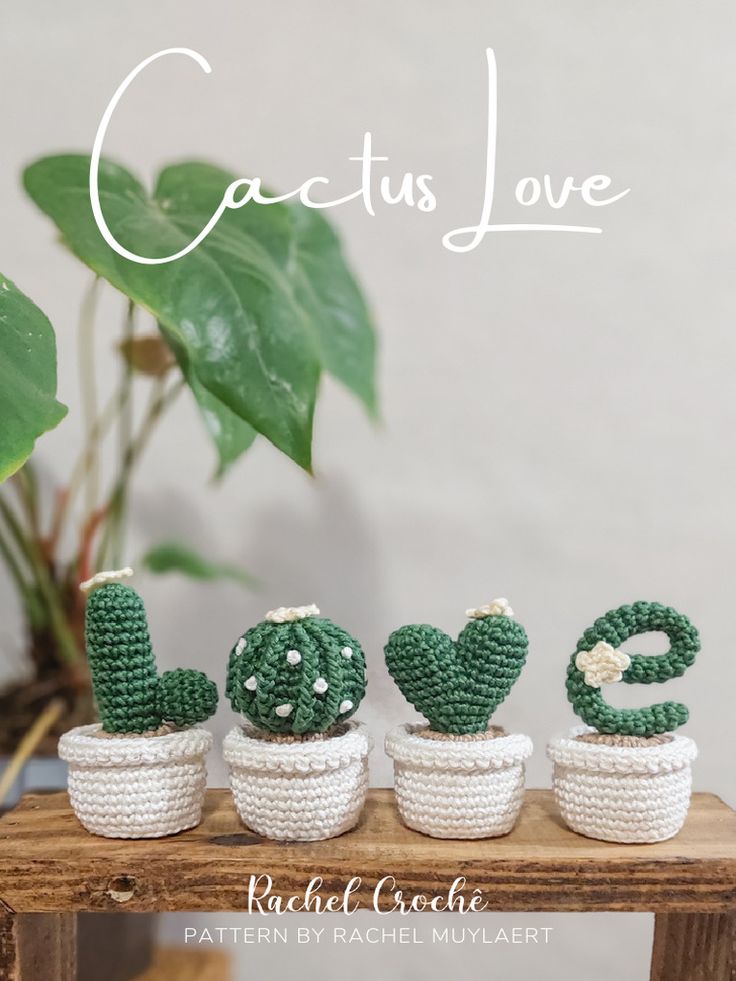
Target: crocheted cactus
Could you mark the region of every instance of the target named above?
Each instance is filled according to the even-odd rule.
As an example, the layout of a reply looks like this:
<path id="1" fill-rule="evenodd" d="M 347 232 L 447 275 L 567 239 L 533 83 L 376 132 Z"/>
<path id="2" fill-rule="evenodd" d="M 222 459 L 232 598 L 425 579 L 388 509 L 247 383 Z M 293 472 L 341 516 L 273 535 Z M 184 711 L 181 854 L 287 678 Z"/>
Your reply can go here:
<path id="1" fill-rule="evenodd" d="M 385 648 L 386 661 L 389 671 L 407 700 L 426 717 L 432 730 L 445 733 L 468 734 L 486 731 L 493 713 L 508 695 L 519 676 L 528 652 L 528 640 L 524 628 L 512 618 L 513 614 L 505 599 L 499 599 L 485 607 L 467 611 L 471 619 L 454 641 L 441 630 L 425 624 L 415 624 L 402 627 L 391 634 Z"/>
<path id="2" fill-rule="evenodd" d="M 614 609 L 598 619 L 581 637 L 569 663 L 566 684 L 568 697 L 575 711 L 585 723 L 603 733 L 647 737 L 672 731 L 686 722 L 689 714 L 686 705 L 670 701 L 638 709 L 615 709 L 604 700 L 600 685 L 622 681 L 628 684 L 661 683 L 682 675 L 693 662 L 700 648 L 699 633 L 687 618 L 672 608 L 653 602 L 641 601 Z M 670 650 L 660 655 L 630 655 L 616 649 L 624 642 L 635 635 L 653 631 L 663 631 L 670 640 Z"/>
<path id="3" fill-rule="evenodd" d="M 263 620 L 240 637 L 230 654 L 227 676 L 226 694 L 233 708 L 259 727 L 274 733 L 302 734 L 327 731 L 335 724 L 346 720 L 355 712 L 365 693 L 365 656 L 358 641 L 330 620 L 320 616 L 316 606 L 274 609 Z"/>
<path id="4" fill-rule="evenodd" d="M 86 632 L 87 652 L 102 728 L 105 732 L 134 734 L 155 730 L 166 722 L 185 728 L 208 718 L 215 712 L 218 697 L 215 684 L 201 671 L 178 669 L 158 675 L 149 636 L 146 612 L 141 598 L 132 588 L 110 580 L 112 574 L 102 574 L 104 584 L 96 587 L 89 597 L 86 610 Z"/>

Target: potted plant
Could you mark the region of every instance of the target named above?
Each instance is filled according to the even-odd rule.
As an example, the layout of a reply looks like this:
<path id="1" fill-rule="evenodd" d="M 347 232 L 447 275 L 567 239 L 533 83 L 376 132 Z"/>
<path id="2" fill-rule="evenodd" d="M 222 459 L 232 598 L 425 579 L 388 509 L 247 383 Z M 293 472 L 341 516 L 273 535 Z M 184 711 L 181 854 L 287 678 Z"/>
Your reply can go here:
<path id="1" fill-rule="evenodd" d="M 283 840 L 318 840 L 333 837 L 351 829 L 357 822 L 364 804 L 368 779 L 367 757 L 372 745 L 364 725 L 351 719 L 366 691 L 365 656 L 358 641 L 312 606 L 271 610 L 262 621 L 239 638 L 229 657 L 226 692 L 234 710 L 244 715 L 246 725 L 235 727 L 224 739 L 224 757 L 229 766 L 231 785 L 238 813 L 246 826 L 265 837 Z"/>
<path id="2" fill-rule="evenodd" d="M 622 681 L 628 684 L 664 682 L 682 675 L 693 662 L 700 648 L 699 633 L 684 614 L 655 602 L 638 602 L 612 610 L 597 620 L 581 637 L 567 669 L 567 690 L 569 700 L 585 725 L 550 741 L 547 752 L 554 764 L 554 793 L 563 818 L 572 830 L 592 838 L 618 842 L 655 842 L 673 837 L 683 827 L 691 796 L 691 765 L 698 752 L 693 740 L 673 732 L 689 719 L 686 705 L 670 701 L 638 709 L 615 709 L 604 700 L 602 686 Z M 636 634 L 664 631 L 671 643 L 668 652 L 657 655 L 628 654 L 618 648 Z"/>
<path id="3" fill-rule="evenodd" d="M 199 824 L 206 783 L 205 757 L 212 745 L 212 735 L 196 725 L 213 715 L 217 704 L 217 687 L 201 671 L 178 669 L 158 675 L 151 647 L 145 609 L 138 592 L 118 581 L 131 573 L 130 568 L 118 572 L 98 574 L 82 586 L 90 593 L 86 610 L 87 656 L 101 723 L 74 727 L 59 739 L 59 755 L 69 766 L 69 794 L 72 807 L 83 826 L 94 834 L 116 838 L 151 838 L 174 834 Z"/>
<path id="4" fill-rule="evenodd" d="M 508 734 L 498 726 L 489 726 L 489 720 L 517 680 L 527 656 L 528 642 L 524 628 L 515 619 L 506 599 L 498 599 L 486 606 L 466 611 L 471 619 L 455 640 L 431 625 L 407 625 L 392 633 L 384 650 L 388 669 L 407 700 L 428 719 L 428 724 L 402 724 L 387 734 L 385 749 L 394 762 L 395 788 L 401 818 L 410 827 L 437 838 L 487 838 L 509 833 L 518 817 L 524 790 L 524 764 L 533 750 L 531 739 L 524 734 Z"/>
<path id="5" fill-rule="evenodd" d="M 172 263 L 145 267 L 119 258 L 99 232 L 89 198 L 90 156 L 64 153 L 32 162 L 23 173 L 23 185 L 31 201 L 51 220 L 61 244 L 92 272 L 82 300 L 76 349 L 60 352 L 66 359 L 79 357 L 79 396 L 70 409 L 84 435 L 78 446 L 67 436 L 65 465 L 54 473 L 33 442 L 61 421 L 67 408 L 57 401 L 56 342 L 51 322 L 9 279 L 0 276 L 0 415 L 0 563 L 23 613 L 23 635 L 3 643 L 2 656 L 24 661 L 24 669 L 4 678 L 0 691 L 0 771 L 6 754 L 11 759 L 0 779 L 0 804 L 33 755 L 56 756 L 58 737 L 66 729 L 95 720 L 89 670 L 84 655 L 84 606 L 78 586 L 98 569 L 122 566 L 127 528 L 135 515 L 134 476 L 162 419 L 187 397 L 196 407 L 215 452 L 218 478 L 231 469 L 259 436 L 311 473 L 313 418 L 322 374 L 331 374 L 376 414 L 376 339 L 370 311 L 337 236 L 324 213 L 290 200 L 263 206 L 253 202 L 224 214 L 215 231 L 193 251 Z M 165 255 L 173 242 L 190 241 L 205 226 L 235 175 L 213 164 L 190 160 L 163 167 L 149 189 L 124 166 L 102 159 L 98 182 L 105 218 L 114 237 L 141 256 Z M 208 560 L 187 544 L 169 538 L 151 543 L 142 564 L 151 572 L 250 581 L 234 564 Z M 98 368 L 109 363 L 108 347 L 116 351 L 117 377 L 102 384 Z M 119 302 L 120 326 L 115 323 L 115 296 Z"/>

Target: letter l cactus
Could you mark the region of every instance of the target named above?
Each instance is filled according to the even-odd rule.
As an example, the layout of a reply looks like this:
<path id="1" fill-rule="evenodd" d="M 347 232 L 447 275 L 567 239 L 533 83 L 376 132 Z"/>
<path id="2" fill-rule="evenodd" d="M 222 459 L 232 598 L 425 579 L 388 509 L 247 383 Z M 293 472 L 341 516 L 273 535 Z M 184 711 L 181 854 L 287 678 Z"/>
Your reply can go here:
<path id="1" fill-rule="evenodd" d="M 102 726 L 104 732 L 135 734 L 155 730 L 167 721 L 178 727 L 188 727 L 209 718 L 215 711 L 217 703 L 216 685 L 203 672 L 187 669 L 177 669 L 158 675 L 151 645 L 145 608 L 139 595 L 130 587 L 110 580 L 113 574 L 102 574 L 103 584 L 94 589 L 87 602 L 86 615 L 87 654 Z"/>

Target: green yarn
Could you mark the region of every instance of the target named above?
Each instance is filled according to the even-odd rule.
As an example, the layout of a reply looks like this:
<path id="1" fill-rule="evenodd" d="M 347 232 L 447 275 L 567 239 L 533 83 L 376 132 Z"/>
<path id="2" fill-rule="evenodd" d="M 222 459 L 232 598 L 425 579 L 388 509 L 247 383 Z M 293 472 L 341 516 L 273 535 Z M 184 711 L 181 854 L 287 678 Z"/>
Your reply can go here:
<path id="1" fill-rule="evenodd" d="M 508 695 L 519 676 L 527 656 L 528 641 L 525 629 L 508 615 L 491 615 L 469 621 L 455 642 L 441 630 L 425 624 L 407 625 L 391 633 L 385 648 L 385 656 L 389 671 L 407 700 L 426 717 L 432 730 L 445 733 L 466 734 L 486 731 L 492 714 Z"/>
<path id="2" fill-rule="evenodd" d="M 242 714 L 257 726 L 270 732 L 300 734 L 325 731 L 353 715 L 365 693 L 365 657 L 359 641 L 326 617 L 309 616 L 282 624 L 265 620 L 247 631 L 231 651 L 228 667 L 226 693 L 234 710 Z"/>
<path id="3" fill-rule="evenodd" d="M 585 723 L 603 733 L 639 736 L 650 736 L 672 731 L 688 720 L 689 713 L 685 704 L 669 701 L 638 709 L 615 709 L 604 700 L 601 689 L 586 684 L 584 673 L 576 667 L 577 654 L 591 650 L 598 642 L 605 642 L 616 648 L 635 635 L 653 631 L 663 631 L 670 639 L 670 649 L 665 653 L 651 656 L 635 654 L 630 655 L 630 666 L 623 672 L 621 680 L 628 684 L 662 683 L 682 675 L 693 662 L 700 648 L 699 634 L 688 618 L 674 609 L 655 602 L 641 601 L 609 611 L 588 628 L 580 639 L 567 669 L 567 693 L 575 711 Z"/>
<path id="4" fill-rule="evenodd" d="M 87 655 L 102 727 L 105 732 L 134 734 L 155 730 L 166 721 L 180 727 L 189 726 L 208 718 L 214 713 L 217 703 L 217 690 L 215 685 L 203 672 L 180 669 L 158 676 L 149 635 L 146 611 L 140 596 L 131 587 L 111 582 L 94 590 L 89 597 L 86 610 L 86 633 Z"/>
<path id="5" fill-rule="evenodd" d="M 159 679 L 157 691 L 157 710 L 162 721 L 170 722 L 181 728 L 192 726 L 211 717 L 216 710 L 218 698 L 216 686 L 204 673 L 191 669 L 176 669 L 162 673 Z"/>

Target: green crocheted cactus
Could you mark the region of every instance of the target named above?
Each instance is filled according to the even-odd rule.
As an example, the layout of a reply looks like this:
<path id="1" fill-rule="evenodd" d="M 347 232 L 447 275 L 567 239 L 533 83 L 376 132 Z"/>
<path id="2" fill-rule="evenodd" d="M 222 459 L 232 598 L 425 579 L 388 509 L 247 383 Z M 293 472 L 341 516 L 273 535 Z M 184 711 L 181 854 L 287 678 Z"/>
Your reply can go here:
<path id="1" fill-rule="evenodd" d="M 365 657 L 359 642 L 331 620 L 319 616 L 315 606 L 272 611 L 266 619 L 243 634 L 231 651 L 228 667 L 226 693 L 233 708 L 262 729 L 275 733 L 301 734 L 328 731 L 334 724 L 347 720 L 356 710 L 365 693 Z"/>
<path id="2" fill-rule="evenodd" d="M 568 665 L 566 686 L 569 700 L 575 711 L 585 723 L 603 733 L 647 737 L 672 731 L 686 722 L 689 714 L 686 705 L 670 701 L 638 709 L 615 709 L 604 700 L 600 685 L 620 681 L 630 684 L 660 683 L 681 676 L 694 661 L 700 647 L 699 633 L 687 618 L 672 608 L 653 602 L 641 601 L 614 609 L 598 619 L 581 637 Z M 627 654 L 616 649 L 624 642 L 635 635 L 653 631 L 664 632 L 670 640 L 670 648 L 666 653 L 654 655 Z"/>
<path id="3" fill-rule="evenodd" d="M 496 600 L 487 607 L 467 612 L 472 618 L 454 641 L 441 630 L 425 624 L 415 624 L 402 627 L 391 634 L 385 647 L 386 662 L 390 673 L 407 700 L 426 717 L 432 730 L 445 733 L 468 734 L 486 731 L 493 713 L 508 695 L 519 676 L 528 652 L 528 640 L 524 628 L 512 618 L 512 613 L 505 600 Z"/>
<path id="4" fill-rule="evenodd" d="M 86 610 L 86 632 L 87 654 L 102 727 L 105 732 L 134 734 L 155 730 L 166 722 L 185 728 L 208 718 L 215 712 L 218 697 L 215 684 L 201 671 L 178 669 L 158 675 L 150 641 L 146 613 L 142 600 L 133 589 L 120 583 L 111 582 L 95 589 L 89 597 Z"/>

